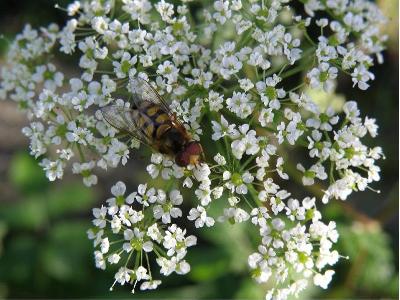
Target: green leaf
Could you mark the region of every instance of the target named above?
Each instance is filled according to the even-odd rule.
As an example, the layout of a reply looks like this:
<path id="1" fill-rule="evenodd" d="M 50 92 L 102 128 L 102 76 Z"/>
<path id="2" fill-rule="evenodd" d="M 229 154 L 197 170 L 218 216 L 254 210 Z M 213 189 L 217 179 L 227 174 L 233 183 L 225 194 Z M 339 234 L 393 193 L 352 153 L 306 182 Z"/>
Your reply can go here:
<path id="1" fill-rule="evenodd" d="M 67 213 L 86 212 L 92 207 L 95 201 L 95 198 L 93 190 L 83 186 L 81 183 L 67 183 L 63 185 L 57 185 L 53 186 L 49 193 L 47 201 L 49 215 L 53 217 L 63 215 Z"/>
<path id="2" fill-rule="evenodd" d="M 38 247 L 33 237 L 28 235 L 21 235 L 19 236 L 11 237 L 11 240 L 8 242 L 6 251 L 4 255 L 0 258 L 0 280 L 7 279 L 14 282 L 26 282 L 33 277 L 35 270 L 37 253 Z"/>
<path id="3" fill-rule="evenodd" d="M 49 276 L 59 280 L 79 282 L 85 279 L 88 280 L 87 268 L 81 267 L 91 262 L 92 261 L 91 252 L 91 243 L 86 236 L 86 229 L 90 226 L 89 223 L 81 222 L 73 222 L 69 221 L 56 225 L 52 227 L 48 237 L 48 240 L 40 254 L 40 260 L 44 270 Z"/>
<path id="4" fill-rule="evenodd" d="M 0 218 L 12 229 L 25 229 L 32 230 L 37 229 L 43 226 L 47 221 L 47 212 L 46 208 L 45 201 L 42 196 L 31 196 L 25 200 L 8 206 L 2 205 L 0 211 Z"/>
<path id="5" fill-rule="evenodd" d="M 229 267 L 230 271 L 240 272 L 247 269 L 247 260 L 242 257 L 246 257 L 254 251 L 251 236 L 255 230 L 254 228 L 247 223 L 231 224 L 227 222 L 221 223 L 217 222 L 212 229 L 206 228 L 197 231 L 197 234 L 206 240 L 212 243 L 217 247 L 220 247 L 226 254 L 230 262 Z M 208 212 L 211 216 L 215 216 L 220 215 L 227 200 L 226 198 L 221 198 L 211 206 Z"/>
<path id="6" fill-rule="evenodd" d="M 3 251 L 4 244 L 3 240 L 8 230 L 7 225 L 6 223 L 2 222 L 0 222 L 0 257 Z M 0 294 L 1 296 L 1 292 Z"/>
<path id="7" fill-rule="evenodd" d="M 249 278 L 247 278 L 242 281 L 237 292 L 236 293 L 234 298 L 237 299 L 261 299 L 265 298 L 266 290 L 265 291 L 265 286 L 257 284 L 257 283 Z"/>
<path id="8" fill-rule="evenodd" d="M 357 223 L 352 226 L 338 226 L 341 237 L 340 244 L 343 248 L 343 253 L 349 256 L 351 264 L 349 274 L 352 285 L 356 286 L 360 289 L 371 292 L 387 292 L 387 285 L 395 275 L 394 262 L 393 254 L 391 250 L 390 239 L 386 233 L 384 232 L 379 224 L 367 224 Z M 395 295 L 389 295 L 394 297 Z"/>
<path id="9" fill-rule="evenodd" d="M 30 194 L 34 192 L 44 191 L 43 190 L 48 184 L 47 180 L 42 169 L 38 166 L 38 162 L 26 152 L 21 152 L 13 155 L 10 165 L 9 172 L 8 176 L 11 183 L 20 191 L 26 194 Z"/>
<path id="10" fill-rule="evenodd" d="M 220 295 L 224 293 L 221 291 L 221 287 L 216 284 L 212 282 L 204 282 L 204 283 L 193 285 L 180 285 L 174 288 L 166 288 L 162 286 L 156 290 L 143 292 L 137 291 L 139 298 L 146 299 L 209 299 L 216 295 Z M 113 299 L 122 298 L 117 295 L 114 295 Z"/>
<path id="11" fill-rule="evenodd" d="M 191 279 L 198 282 L 205 281 L 210 281 L 222 276 L 226 275 L 226 271 L 229 267 L 230 261 L 228 256 L 222 249 L 218 248 L 203 248 L 197 247 L 188 252 L 187 259 L 191 264 L 191 271 L 188 275 Z"/>

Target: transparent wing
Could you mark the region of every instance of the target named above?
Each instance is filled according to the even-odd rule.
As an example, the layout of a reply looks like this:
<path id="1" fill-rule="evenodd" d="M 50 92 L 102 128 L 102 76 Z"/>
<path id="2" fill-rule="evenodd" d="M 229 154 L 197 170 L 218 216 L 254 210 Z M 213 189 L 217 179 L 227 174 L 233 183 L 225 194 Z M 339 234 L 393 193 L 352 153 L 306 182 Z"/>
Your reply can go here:
<path id="1" fill-rule="evenodd" d="M 137 110 L 120 106 L 113 105 L 111 106 L 102 107 L 101 112 L 105 121 L 120 132 L 127 134 L 135 138 L 145 145 L 152 147 L 152 142 L 146 134 L 144 130 L 140 127 L 138 122 L 139 118 L 139 113 Z"/>
<path id="2" fill-rule="evenodd" d="M 165 101 L 151 85 L 151 84 L 141 78 L 137 77 L 130 81 L 132 94 L 134 103 L 138 108 L 142 106 L 144 102 L 148 102 L 156 104 L 161 106 L 164 111 L 170 115 L 173 115 L 168 105 Z"/>
<path id="3" fill-rule="evenodd" d="M 173 123 L 182 130 L 186 131 L 184 126 L 176 116 L 174 112 L 173 113 L 166 102 L 151 85 L 151 84 L 142 78 L 136 77 L 130 81 L 132 94 L 134 103 L 138 108 L 145 106 L 145 103 L 153 103 L 158 105 L 170 116 Z"/>

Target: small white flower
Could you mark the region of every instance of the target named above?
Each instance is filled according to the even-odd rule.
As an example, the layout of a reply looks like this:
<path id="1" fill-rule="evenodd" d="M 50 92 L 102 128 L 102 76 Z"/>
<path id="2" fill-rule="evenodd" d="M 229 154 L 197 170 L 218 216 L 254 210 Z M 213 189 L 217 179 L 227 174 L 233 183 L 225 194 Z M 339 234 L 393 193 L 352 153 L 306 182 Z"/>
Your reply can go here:
<path id="1" fill-rule="evenodd" d="M 240 160 L 243 156 L 245 154 L 249 155 L 253 155 L 257 153 L 260 149 L 257 138 L 256 133 L 254 130 L 249 130 L 249 126 L 248 124 L 244 124 L 239 127 L 241 138 L 235 140 L 231 143 L 232 151 L 233 155 L 238 159 Z"/>
<path id="2" fill-rule="evenodd" d="M 214 160 L 218 165 L 222 166 L 226 165 L 227 162 L 226 161 L 225 157 L 223 156 L 219 153 L 216 153 L 218 154 L 214 156 Z"/>
<path id="3" fill-rule="evenodd" d="M 100 245 L 101 251 L 104 254 L 108 252 L 109 250 L 110 244 L 108 238 L 106 238 L 102 240 Z"/>
<path id="4" fill-rule="evenodd" d="M 367 90 L 369 86 L 369 84 L 367 84 L 367 81 L 372 80 L 374 80 L 375 77 L 373 73 L 369 72 L 364 65 L 360 65 L 359 67 L 354 68 L 354 70 L 352 74 L 351 73 L 353 83 L 353 87 L 357 85 L 361 90 Z"/>
<path id="5" fill-rule="evenodd" d="M 218 111 L 222 109 L 223 107 L 224 100 L 223 95 L 220 94 L 212 90 L 209 93 L 208 97 L 204 100 L 209 103 L 210 110 L 213 111 Z"/>
<path id="6" fill-rule="evenodd" d="M 182 196 L 178 190 L 172 190 L 169 194 L 169 201 L 165 194 L 159 192 L 158 201 L 156 202 L 161 203 L 153 207 L 153 214 L 156 219 L 161 219 L 164 224 L 171 223 L 171 218 L 177 218 L 182 216 L 182 212 L 180 208 L 174 206 L 182 205 L 183 200 Z"/>
<path id="7" fill-rule="evenodd" d="M 247 117 L 252 113 L 255 106 L 255 103 L 251 101 L 251 96 L 252 95 L 239 92 L 234 92 L 232 97 L 226 100 L 227 106 L 228 109 L 239 117 L 243 119 Z"/>
<path id="8" fill-rule="evenodd" d="M 284 161 L 282 157 L 279 157 L 277 160 L 276 165 L 276 169 L 279 176 L 283 179 L 288 180 L 289 178 L 289 176 L 283 171 L 283 167 Z"/>
<path id="9" fill-rule="evenodd" d="M 149 281 L 145 281 L 141 284 L 140 289 L 141 290 L 153 290 L 157 288 L 161 283 L 161 281 L 159 280 L 151 280 Z"/>
<path id="10" fill-rule="evenodd" d="M 208 216 L 207 215 L 205 208 L 201 206 L 197 206 L 197 208 L 192 208 L 189 213 L 188 219 L 192 221 L 195 221 L 195 224 L 196 228 L 200 228 L 204 226 L 205 224 L 208 228 L 213 226 L 215 222 L 213 218 Z"/>
<path id="11" fill-rule="evenodd" d="M 375 138 L 377 136 L 378 128 L 379 128 L 377 124 L 376 126 L 376 121 L 375 119 L 366 117 L 365 120 L 364 124 L 368 131 L 371 136 L 371 137 Z"/>
<path id="12" fill-rule="evenodd" d="M 120 255 L 116 254 L 118 253 L 114 253 L 108 257 L 108 262 L 111 264 L 118 264 L 118 262 L 119 262 L 121 258 Z"/>
<path id="13" fill-rule="evenodd" d="M 225 222 L 223 221 L 227 220 L 232 223 L 241 223 L 247 221 L 250 217 L 250 215 L 244 210 L 240 208 L 237 208 L 232 207 L 228 208 L 225 208 L 224 211 L 224 215 L 218 218 L 219 223 L 220 222 Z"/>
<path id="14" fill-rule="evenodd" d="M 161 177 L 164 179 L 168 179 L 171 177 L 172 173 L 172 167 L 174 163 L 169 159 L 161 154 L 157 153 L 151 155 L 151 164 L 147 166 L 147 168 L 146 169 L 152 178 L 157 178 L 161 171 Z"/>
<path id="15" fill-rule="evenodd" d="M 229 1 L 228 1 L 219 0 L 214 2 L 214 8 L 216 11 L 213 15 L 216 21 L 222 24 L 224 24 L 227 20 L 231 18 L 231 12 L 229 9 Z"/>
<path id="16" fill-rule="evenodd" d="M 115 275 L 115 279 L 119 284 L 123 285 L 128 282 L 130 281 L 130 275 L 132 272 L 133 271 L 125 267 L 121 267 Z"/>
<path id="17" fill-rule="evenodd" d="M 140 184 L 137 189 L 137 193 L 133 193 L 128 197 L 127 202 L 132 204 L 133 200 L 135 200 L 139 203 L 145 205 L 143 206 L 148 206 L 151 204 L 156 202 L 158 198 L 156 194 L 156 192 L 155 188 L 153 188 L 147 189 L 147 184 Z"/>
<path id="18" fill-rule="evenodd" d="M 325 289 L 329 286 L 328 285 L 332 279 L 332 275 L 333 276 L 335 272 L 332 270 L 328 270 L 323 274 L 316 274 L 313 279 L 314 284 L 323 288 L 324 289 Z"/>
<path id="19" fill-rule="evenodd" d="M 207 206 L 212 200 L 211 195 L 211 191 L 209 187 L 210 186 L 201 186 L 200 188 L 195 190 L 195 194 L 200 201 L 201 205 L 203 206 Z"/>
<path id="20" fill-rule="evenodd" d="M 221 115 L 220 123 L 216 122 L 217 121 L 212 121 L 213 134 L 212 137 L 213 140 L 216 141 L 226 136 L 227 136 L 231 137 L 236 135 L 237 133 L 236 129 L 234 124 L 229 124 L 227 120 L 225 119 L 223 115 Z"/>
<path id="21" fill-rule="evenodd" d="M 226 181 L 225 186 L 225 187 L 233 193 L 234 191 L 238 194 L 247 194 L 248 190 L 247 185 L 253 182 L 254 178 L 249 172 L 245 172 L 244 174 L 235 173 L 231 174 L 228 170 L 223 173 L 223 180 Z"/>
<path id="22" fill-rule="evenodd" d="M 332 92 L 334 88 L 335 83 L 334 80 L 337 76 L 338 71 L 336 67 L 331 67 L 328 63 L 324 62 L 323 62 L 317 67 L 319 68 L 313 68 L 307 75 L 310 85 L 313 88 L 318 88 L 323 87 L 323 89 L 327 92 Z"/>

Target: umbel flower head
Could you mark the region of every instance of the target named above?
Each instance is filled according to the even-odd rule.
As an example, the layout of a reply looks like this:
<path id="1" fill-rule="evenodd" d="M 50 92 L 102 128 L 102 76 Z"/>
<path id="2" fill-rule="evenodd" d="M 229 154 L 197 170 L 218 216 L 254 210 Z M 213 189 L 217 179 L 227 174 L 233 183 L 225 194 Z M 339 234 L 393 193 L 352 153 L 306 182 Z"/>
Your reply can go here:
<path id="1" fill-rule="evenodd" d="M 190 267 L 184 256 L 198 241 L 177 223 L 181 217 L 192 221 L 196 228 L 217 226 L 218 222 L 252 223 L 259 232 L 257 249 L 248 254 L 249 275 L 258 283 L 273 282 L 274 287 L 266 292 L 266 299 L 283 299 L 298 294 L 312 284 L 326 289 L 335 272 L 333 267 L 341 256 L 334 248 L 339 236 L 334 221 L 325 219 L 317 207 L 334 199 L 346 200 L 353 191 L 362 191 L 381 178 L 376 161 L 383 157 L 382 148 L 364 145 L 365 136 L 376 137 L 378 128 L 374 119 L 361 114 L 354 100 L 345 102 L 339 111 L 318 105 L 307 92 L 316 89 L 330 93 L 335 91 L 338 76 L 350 76 L 355 88 L 366 90 L 374 78 L 371 68 L 376 60 L 381 63 L 386 36 L 378 30 L 386 20 L 374 4 L 366 0 L 307 0 L 295 5 L 289 0 L 251 0 L 197 1 L 196 10 L 189 0 L 174 4 L 163 0 L 156 3 L 145 0 L 73 1 L 66 9 L 69 19 L 62 29 L 54 24 L 34 30 L 29 24 L 10 46 L 6 64 L 1 70 L 0 97 L 14 100 L 32 122 L 22 132 L 30 139 L 30 151 L 40 162 L 49 180 L 62 179 L 67 169 L 82 176 L 85 186 L 96 185 L 98 171 L 122 167 L 141 150 L 140 141 L 127 137 L 122 127 L 112 126 L 104 119 L 101 108 L 112 105 L 122 111 L 139 112 L 132 100 L 132 82 L 140 78 L 165 99 L 173 117 L 181 122 L 190 139 L 211 147 L 203 147 L 204 157 L 201 162 L 183 167 L 177 165 L 173 156 L 153 151 L 147 165 L 148 181 L 134 190 L 119 181 L 111 189 L 112 196 L 99 208 L 93 208 L 93 228 L 87 232 L 93 241 L 96 266 L 101 269 L 117 264 L 114 284 L 129 284 L 142 290 L 155 289 L 161 282 L 160 276 L 189 273 Z M 323 197 L 298 197 L 297 190 L 289 191 L 286 182 L 294 181 L 323 190 Z M 55 58 L 64 55 L 77 57 L 74 76 L 64 75 Z M 186 194 L 192 193 L 195 200 L 187 216 L 180 208 Z M 210 210 L 216 200 L 224 205 L 217 215 Z M 134 129 L 148 135 L 153 129 L 135 124 Z M 288 155 L 288 151 L 302 152 L 303 161 L 296 161 L 296 155 Z M 156 188 L 155 180 L 164 182 L 163 188 Z M 132 120 L 124 115 L 122 121 L 133 125 Z"/>
<path id="2" fill-rule="evenodd" d="M 167 276 L 174 272 L 181 274 L 185 274 L 190 271 L 190 265 L 184 259 L 187 252 L 187 248 L 195 245 L 197 241 L 195 235 L 188 236 L 185 230 L 172 223 L 172 219 L 182 216 L 182 212 L 178 207 L 182 202 L 182 196 L 178 190 L 172 190 L 167 197 L 163 190 L 147 189 L 147 185 L 139 185 L 138 191 L 125 196 L 126 187 L 124 183 L 119 181 L 110 189 L 114 197 L 107 200 L 105 206 L 93 209 L 93 228 L 88 231 L 88 237 L 94 241 L 96 266 L 101 269 L 106 269 L 107 265 L 119 264 L 122 260 L 124 264 L 115 275 L 115 282 L 123 285 L 127 283 L 133 285 L 132 293 L 139 281 L 141 290 L 155 289 L 162 281 L 153 278 L 149 261 L 149 256 L 154 255 L 162 275 Z M 137 204 L 142 208 L 134 209 Z"/>

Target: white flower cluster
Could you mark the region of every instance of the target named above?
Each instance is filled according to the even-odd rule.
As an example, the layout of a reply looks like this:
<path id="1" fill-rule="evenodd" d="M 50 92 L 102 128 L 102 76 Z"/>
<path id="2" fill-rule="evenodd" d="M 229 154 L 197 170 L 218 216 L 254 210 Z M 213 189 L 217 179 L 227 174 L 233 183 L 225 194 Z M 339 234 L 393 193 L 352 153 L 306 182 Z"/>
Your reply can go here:
<path id="1" fill-rule="evenodd" d="M 298 295 L 308 284 L 307 278 L 313 277 L 314 284 L 326 289 L 334 271 L 330 270 L 321 271 L 327 266 L 333 266 L 339 259 L 338 251 L 330 249 L 337 240 L 338 236 L 335 223 L 331 222 L 327 225 L 320 221 L 321 215 L 315 205 L 315 199 L 307 197 L 300 202 L 296 199 L 291 198 L 285 203 L 279 198 L 274 201 L 271 215 L 265 207 L 254 208 L 251 213 L 251 222 L 259 227 L 262 242 L 257 251 L 248 257 L 248 263 L 252 271 L 252 277 L 259 283 L 267 282 L 272 275 L 278 286 L 287 281 L 291 283 L 283 288 L 274 288 L 267 295 L 267 299 L 273 295 L 277 298 L 285 298 L 290 295 Z M 278 216 L 280 211 L 286 211 L 287 218 L 293 222 L 288 223 Z M 288 196 L 285 190 L 284 198 Z M 311 225 L 306 225 L 311 219 Z"/>
<path id="2" fill-rule="evenodd" d="M 380 147 L 368 147 L 362 142 L 365 135 L 376 138 L 378 126 L 372 118 L 362 117 L 355 101 L 347 101 L 340 112 L 320 107 L 306 92 L 312 88 L 334 93 L 338 76 L 350 76 L 355 86 L 365 91 L 374 77 L 370 69 L 374 63 L 374 55 L 380 63 L 386 37 L 378 30 L 386 20 L 374 4 L 366 0 L 308 0 L 292 7 L 290 0 L 237 0 L 197 1 L 204 10 L 199 15 L 187 0 L 178 5 L 162 0 L 154 4 L 147 0 L 90 0 L 73 2 L 67 9 L 70 19 L 62 29 L 53 24 L 36 30 L 27 25 L 10 46 L 7 63 L 1 70 L 0 97 L 15 100 L 32 122 L 22 131 L 30 140 L 31 154 L 40 160 L 49 180 L 61 179 L 67 166 L 82 177 L 88 187 L 97 183 L 96 171 L 125 165 L 132 155 L 131 150 L 140 146 L 104 121 L 99 109 L 111 103 L 128 107 L 130 103 L 130 81 L 137 77 L 147 80 L 164 97 L 195 140 L 214 147 L 204 147 L 206 160 L 196 166 L 180 167 L 171 158 L 154 152 L 146 169 L 151 178 L 172 182 L 171 189 L 148 188 L 151 184 L 140 185 L 136 192 L 124 197 L 125 185 L 119 181 L 112 189 L 113 197 L 102 207 L 93 211 L 95 228 L 89 232 L 95 246 L 96 265 L 101 268 L 124 261 L 114 279 L 120 284 L 141 282 L 140 289 L 156 288 L 159 283 L 151 274 L 149 256 L 155 257 L 163 275 L 188 273 L 190 266 L 184 259 L 187 248 L 196 244 L 196 239 L 171 222 L 184 215 L 179 206 L 183 201 L 181 190 L 187 189 L 195 195 L 196 203 L 187 217 L 197 228 L 217 226 L 217 221 L 234 223 L 251 222 L 259 232 L 259 251 L 249 255 L 248 262 L 252 277 L 259 283 L 273 280 L 275 287 L 267 293 L 267 298 L 283 299 L 301 292 L 310 281 L 326 289 L 334 273 L 331 268 L 340 257 L 333 247 L 338 238 L 334 221 L 324 223 L 315 203 L 338 199 L 345 200 L 354 191 L 362 191 L 381 178 L 376 161 L 384 156 Z M 298 199 L 283 187 L 286 181 L 295 179 L 305 186 L 315 185 L 324 191 L 324 197 Z M 58 69 L 57 52 L 76 58 L 77 71 L 71 78 Z M 209 210 L 216 198 L 226 204 L 219 216 L 211 216 Z M 320 32 L 320 36 L 312 37 L 310 32 Z M 321 11 L 326 18 L 316 18 Z"/>
<path id="3" fill-rule="evenodd" d="M 187 236 L 186 231 L 175 224 L 171 224 L 171 218 L 177 218 L 182 216 L 182 211 L 177 206 L 181 204 L 183 199 L 179 191 L 173 190 L 168 195 L 162 190 L 152 188 L 148 189 L 146 184 L 138 186 L 138 190 L 125 197 L 126 187 L 124 183 L 120 181 L 111 188 L 111 192 L 114 197 L 108 199 L 105 206 L 93 209 L 93 228 L 88 231 L 88 236 L 93 242 L 96 249 L 94 254 L 97 267 L 104 270 L 109 265 L 115 265 L 123 260 L 124 264 L 115 275 L 115 280 L 111 290 L 116 283 L 123 285 L 127 283 L 133 285 L 133 292 L 138 282 L 140 282 L 140 290 L 154 289 L 162 282 L 153 278 L 151 270 L 150 257 L 154 256 L 159 267 L 162 275 L 167 276 L 174 272 L 178 274 L 187 274 L 190 270 L 190 265 L 184 259 L 187 252 L 187 248 L 195 245 L 197 241 L 195 235 Z M 135 209 L 136 205 L 141 208 Z"/>

